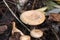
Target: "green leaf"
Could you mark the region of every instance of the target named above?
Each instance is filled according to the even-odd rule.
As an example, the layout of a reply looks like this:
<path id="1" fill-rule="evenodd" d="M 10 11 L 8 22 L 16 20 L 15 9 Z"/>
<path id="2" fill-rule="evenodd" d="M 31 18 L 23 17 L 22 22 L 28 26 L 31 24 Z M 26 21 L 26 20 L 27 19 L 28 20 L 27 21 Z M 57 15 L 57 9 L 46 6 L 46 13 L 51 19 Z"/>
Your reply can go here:
<path id="1" fill-rule="evenodd" d="M 54 9 L 56 4 L 57 6 L 59 5 L 54 2 L 50 0 L 51 1 L 47 1 L 46 4 L 48 8 L 48 10 Z"/>

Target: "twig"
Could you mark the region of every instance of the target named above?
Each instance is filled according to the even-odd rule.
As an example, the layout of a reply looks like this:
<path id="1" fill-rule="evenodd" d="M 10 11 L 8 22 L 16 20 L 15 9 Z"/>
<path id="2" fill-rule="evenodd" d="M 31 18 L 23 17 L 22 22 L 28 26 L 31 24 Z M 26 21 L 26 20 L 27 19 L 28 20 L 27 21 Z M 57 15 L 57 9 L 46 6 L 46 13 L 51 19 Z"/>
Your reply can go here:
<path id="1" fill-rule="evenodd" d="M 6 1 L 12 4 L 16 5 L 17 4 L 9 1 Z"/>
<path id="2" fill-rule="evenodd" d="M 18 18 L 15 14 L 10 8 L 6 2 L 5 0 L 3 0 L 3 1 L 9 10 L 12 14 L 19 22 L 20 23 L 29 31 L 31 30 L 28 28 L 26 28 L 28 27 L 24 25 Z"/>

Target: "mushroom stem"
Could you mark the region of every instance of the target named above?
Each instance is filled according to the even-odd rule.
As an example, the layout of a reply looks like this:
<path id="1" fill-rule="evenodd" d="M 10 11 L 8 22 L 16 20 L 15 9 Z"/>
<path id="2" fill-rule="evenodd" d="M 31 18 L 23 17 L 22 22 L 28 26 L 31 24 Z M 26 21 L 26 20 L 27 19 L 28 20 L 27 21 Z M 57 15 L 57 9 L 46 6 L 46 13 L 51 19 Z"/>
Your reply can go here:
<path id="1" fill-rule="evenodd" d="M 30 29 L 38 29 L 38 26 L 36 25 L 30 25 Z"/>
<path id="2" fill-rule="evenodd" d="M 42 32 L 43 31 L 49 30 L 49 28 L 41 28 Z"/>
<path id="3" fill-rule="evenodd" d="M 22 35 L 24 35 L 22 31 L 16 28 L 16 23 L 14 22 L 12 22 L 13 27 L 12 34 L 15 32 L 18 32 Z"/>
<path id="4" fill-rule="evenodd" d="M 19 32 L 21 35 L 20 40 L 30 40 L 30 36 L 29 35 L 25 35 L 21 32 L 23 31 L 20 31 L 20 30 L 16 28 L 16 23 L 14 22 L 12 22 L 13 27 L 12 34 L 14 34 L 14 32 Z"/>
<path id="5" fill-rule="evenodd" d="M 30 37 L 31 36 L 25 35 L 24 35 L 20 37 L 20 40 L 31 40 Z"/>

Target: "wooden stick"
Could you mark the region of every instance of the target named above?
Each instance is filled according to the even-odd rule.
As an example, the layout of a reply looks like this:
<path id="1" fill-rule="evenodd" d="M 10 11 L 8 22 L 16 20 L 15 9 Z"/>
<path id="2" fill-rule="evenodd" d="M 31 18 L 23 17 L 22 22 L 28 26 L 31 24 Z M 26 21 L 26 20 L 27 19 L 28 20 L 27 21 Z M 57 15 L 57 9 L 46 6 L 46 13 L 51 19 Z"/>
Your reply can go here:
<path id="1" fill-rule="evenodd" d="M 3 1 L 11 13 L 17 20 L 17 21 L 23 25 L 23 27 L 24 27 L 29 31 L 30 31 L 29 27 L 28 29 L 27 26 L 23 24 L 15 14 L 11 9 L 5 0 L 3 0 Z"/>

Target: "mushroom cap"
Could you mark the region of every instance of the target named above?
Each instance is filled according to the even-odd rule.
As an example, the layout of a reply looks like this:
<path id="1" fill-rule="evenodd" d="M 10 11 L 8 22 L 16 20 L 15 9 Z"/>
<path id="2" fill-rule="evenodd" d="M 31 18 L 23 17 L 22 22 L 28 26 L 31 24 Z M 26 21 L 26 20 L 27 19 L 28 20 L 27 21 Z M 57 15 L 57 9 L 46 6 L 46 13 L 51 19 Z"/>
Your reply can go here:
<path id="1" fill-rule="evenodd" d="M 32 31 L 31 29 L 30 35 L 35 38 L 39 38 L 43 36 L 43 31 L 42 31 L 38 29 L 33 29 Z"/>
<path id="2" fill-rule="evenodd" d="M 30 36 L 26 35 L 22 35 L 20 38 L 20 40 L 30 40 Z"/>
<path id="3" fill-rule="evenodd" d="M 45 16 L 43 12 L 38 11 L 34 10 L 29 10 L 31 11 L 26 11 L 21 14 L 20 17 L 21 21 L 26 24 L 31 25 L 38 25 L 44 22 L 45 20 Z"/>

